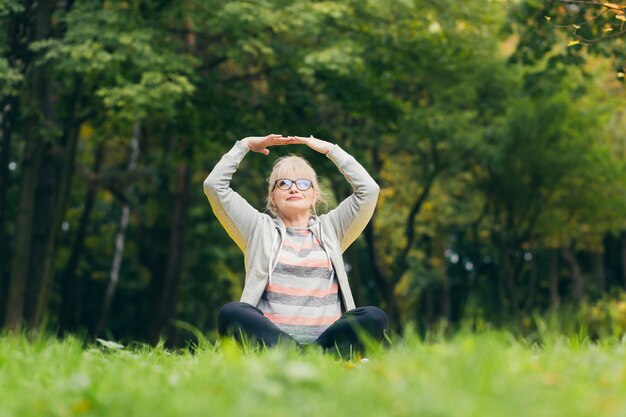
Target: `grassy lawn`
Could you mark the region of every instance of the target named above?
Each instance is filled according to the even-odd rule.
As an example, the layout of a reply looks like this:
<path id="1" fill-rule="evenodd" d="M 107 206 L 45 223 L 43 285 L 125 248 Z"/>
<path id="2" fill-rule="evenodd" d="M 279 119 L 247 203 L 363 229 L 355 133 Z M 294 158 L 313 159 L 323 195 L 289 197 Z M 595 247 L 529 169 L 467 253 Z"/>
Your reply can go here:
<path id="1" fill-rule="evenodd" d="M 85 346 L 76 339 L 27 341 L 23 337 L 0 337 L 0 416 L 260 416 L 269 417 L 292 416 L 434 416 L 533 416 L 626 416 L 626 342 L 593 343 L 558 337 L 543 346 L 531 346 L 504 333 L 460 334 L 448 341 L 426 343 L 411 335 L 395 342 L 394 347 L 369 353 L 370 362 L 344 361 L 315 351 L 303 353 L 278 349 L 262 352 L 245 352 L 230 343 L 176 352 L 158 348 L 139 347 L 111 350 L 99 345 Z"/>

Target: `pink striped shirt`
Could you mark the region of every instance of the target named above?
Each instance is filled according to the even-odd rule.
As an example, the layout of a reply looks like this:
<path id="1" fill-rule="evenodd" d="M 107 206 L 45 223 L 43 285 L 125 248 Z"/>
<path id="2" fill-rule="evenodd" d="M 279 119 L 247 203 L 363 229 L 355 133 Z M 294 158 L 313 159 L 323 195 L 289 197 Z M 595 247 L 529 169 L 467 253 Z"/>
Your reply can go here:
<path id="1" fill-rule="evenodd" d="M 272 275 L 272 284 L 267 285 L 263 295 L 257 306 L 278 327 L 300 343 L 312 343 L 328 327 L 342 316 L 339 289 L 331 262 L 323 247 L 308 228 L 297 228 L 287 227 L 287 232 Z"/>

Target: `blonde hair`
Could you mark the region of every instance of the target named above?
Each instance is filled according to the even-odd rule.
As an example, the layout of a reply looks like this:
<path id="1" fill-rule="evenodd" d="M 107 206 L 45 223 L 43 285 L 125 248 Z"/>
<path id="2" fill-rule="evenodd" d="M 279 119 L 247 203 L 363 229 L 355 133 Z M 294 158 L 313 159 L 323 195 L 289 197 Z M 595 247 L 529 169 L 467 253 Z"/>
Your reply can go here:
<path id="1" fill-rule="evenodd" d="M 289 178 L 291 174 L 295 174 L 294 180 L 301 178 L 309 179 L 312 183 L 312 187 L 316 192 L 316 198 L 311 208 L 312 214 L 316 215 L 316 206 L 320 205 L 327 206 L 327 202 L 325 197 L 325 193 L 320 188 L 316 172 L 311 166 L 307 160 L 297 155 L 290 155 L 278 158 L 275 162 L 272 171 L 268 180 L 268 194 L 266 200 L 266 209 L 271 212 L 274 216 L 278 216 L 277 208 L 272 200 L 271 196 L 276 180 L 283 178 Z"/>

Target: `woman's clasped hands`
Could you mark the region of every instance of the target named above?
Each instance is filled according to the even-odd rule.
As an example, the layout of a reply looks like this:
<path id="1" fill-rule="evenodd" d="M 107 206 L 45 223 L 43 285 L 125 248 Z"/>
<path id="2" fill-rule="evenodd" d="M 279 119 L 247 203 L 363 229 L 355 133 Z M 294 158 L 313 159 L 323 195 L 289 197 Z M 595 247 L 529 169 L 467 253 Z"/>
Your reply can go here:
<path id="1" fill-rule="evenodd" d="M 266 136 L 252 136 L 242 139 L 243 144 L 244 143 L 254 152 L 260 153 L 267 156 L 271 152 L 267 148 L 271 146 L 276 146 L 296 144 L 303 144 L 320 153 L 327 154 L 335 144 L 319 139 L 313 137 L 312 135 L 308 137 L 292 136 L 285 136 L 278 134 L 271 134 Z"/>

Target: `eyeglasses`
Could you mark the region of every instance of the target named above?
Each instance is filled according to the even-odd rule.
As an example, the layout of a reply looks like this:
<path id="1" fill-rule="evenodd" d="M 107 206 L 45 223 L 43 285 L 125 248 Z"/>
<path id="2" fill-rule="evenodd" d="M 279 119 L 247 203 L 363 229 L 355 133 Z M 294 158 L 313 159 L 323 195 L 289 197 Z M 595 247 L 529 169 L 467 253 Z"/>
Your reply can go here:
<path id="1" fill-rule="evenodd" d="M 275 181 L 272 191 L 276 188 L 285 191 L 290 190 L 294 182 L 296 186 L 300 191 L 305 191 L 312 187 L 312 182 L 307 179 L 300 179 L 294 180 L 283 178 L 284 179 L 279 179 Z"/>

